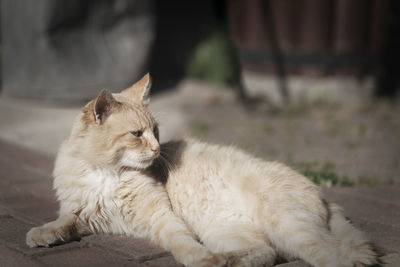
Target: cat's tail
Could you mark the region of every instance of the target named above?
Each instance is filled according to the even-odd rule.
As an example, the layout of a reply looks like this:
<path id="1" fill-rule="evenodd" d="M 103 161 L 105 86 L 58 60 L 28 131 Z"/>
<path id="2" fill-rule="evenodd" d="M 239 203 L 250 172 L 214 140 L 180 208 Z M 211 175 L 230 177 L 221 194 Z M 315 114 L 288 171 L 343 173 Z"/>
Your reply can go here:
<path id="1" fill-rule="evenodd" d="M 360 230 L 357 229 L 344 217 L 342 209 L 336 204 L 328 204 L 328 208 L 330 213 L 330 219 L 329 224 L 331 231 L 336 238 L 339 242 L 339 249 L 341 254 L 344 259 L 348 259 L 354 266 L 365 266 L 372 265 L 377 263 L 377 255 L 373 250 L 369 241 Z"/>

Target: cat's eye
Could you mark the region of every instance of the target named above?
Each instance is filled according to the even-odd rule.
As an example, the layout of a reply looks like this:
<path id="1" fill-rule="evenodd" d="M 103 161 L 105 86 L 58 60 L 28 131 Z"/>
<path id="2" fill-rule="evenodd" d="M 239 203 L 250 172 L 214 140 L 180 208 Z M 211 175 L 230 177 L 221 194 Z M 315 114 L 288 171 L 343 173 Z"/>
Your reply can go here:
<path id="1" fill-rule="evenodd" d="M 159 134 L 159 131 L 157 126 L 155 126 L 153 130 L 153 134 L 156 136 L 160 135 Z"/>
<path id="2" fill-rule="evenodd" d="M 131 131 L 130 133 L 136 137 L 141 137 L 143 134 L 144 133 L 140 130 L 136 131 Z"/>

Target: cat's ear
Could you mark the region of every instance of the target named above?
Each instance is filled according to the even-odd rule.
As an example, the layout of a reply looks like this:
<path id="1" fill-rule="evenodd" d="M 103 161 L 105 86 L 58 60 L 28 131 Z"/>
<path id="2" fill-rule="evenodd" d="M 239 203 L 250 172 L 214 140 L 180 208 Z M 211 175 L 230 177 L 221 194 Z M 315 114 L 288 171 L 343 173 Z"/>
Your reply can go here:
<path id="1" fill-rule="evenodd" d="M 95 122 L 99 124 L 103 123 L 106 118 L 111 114 L 112 108 L 116 106 L 118 103 L 113 96 L 108 90 L 102 90 L 96 99 L 95 102 L 93 111 Z"/>
<path id="2" fill-rule="evenodd" d="M 150 95 L 151 79 L 149 73 L 145 75 L 137 82 L 130 87 L 122 91 L 121 93 L 129 97 L 130 98 L 135 99 L 143 103 L 143 105 L 147 106 L 149 104 L 150 100 Z"/>

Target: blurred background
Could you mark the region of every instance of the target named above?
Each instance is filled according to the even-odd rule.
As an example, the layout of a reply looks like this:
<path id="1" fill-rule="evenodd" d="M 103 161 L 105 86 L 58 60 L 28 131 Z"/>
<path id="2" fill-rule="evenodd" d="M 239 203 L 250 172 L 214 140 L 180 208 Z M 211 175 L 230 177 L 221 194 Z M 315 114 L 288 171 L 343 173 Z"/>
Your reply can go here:
<path id="1" fill-rule="evenodd" d="M 169 1 L 152 0 L 1 0 L 1 59 L 0 138 L 53 155 L 64 138 L 68 137 L 73 118 L 84 103 L 95 97 L 103 87 L 115 92 L 127 87 L 149 71 L 153 79 L 151 108 L 160 122 L 162 141 L 189 136 L 216 143 L 236 145 L 264 159 L 282 161 L 297 169 L 314 181 L 322 185 L 387 184 L 400 184 L 400 105 L 399 92 L 400 2 L 395 0 L 236 0 Z"/>

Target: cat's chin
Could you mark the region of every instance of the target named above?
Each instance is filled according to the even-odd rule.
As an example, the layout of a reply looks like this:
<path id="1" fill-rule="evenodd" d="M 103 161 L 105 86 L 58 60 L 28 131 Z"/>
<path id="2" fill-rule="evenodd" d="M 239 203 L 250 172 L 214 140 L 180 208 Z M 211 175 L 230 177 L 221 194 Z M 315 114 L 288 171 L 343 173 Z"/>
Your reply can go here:
<path id="1" fill-rule="evenodd" d="M 134 169 L 139 169 L 137 170 L 145 169 L 149 167 L 153 164 L 153 161 L 157 158 L 156 156 L 152 157 L 139 157 L 133 153 L 129 151 L 125 151 L 124 155 L 123 156 L 120 160 L 120 166 L 133 168 Z"/>
<path id="2" fill-rule="evenodd" d="M 138 170 L 142 170 L 146 169 L 152 165 L 155 159 L 156 158 L 153 158 L 144 160 L 139 161 L 135 160 L 129 160 L 131 161 L 125 160 L 122 165 L 123 167 L 127 167 Z"/>
<path id="3" fill-rule="evenodd" d="M 149 167 L 153 164 L 154 159 L 150 159 L 150 160 L 141 161 L 137 162 L 134 163 L 134 168 L 139 169 L 145 169 Z"/>

